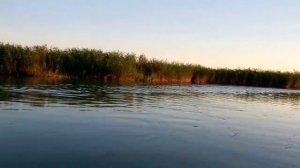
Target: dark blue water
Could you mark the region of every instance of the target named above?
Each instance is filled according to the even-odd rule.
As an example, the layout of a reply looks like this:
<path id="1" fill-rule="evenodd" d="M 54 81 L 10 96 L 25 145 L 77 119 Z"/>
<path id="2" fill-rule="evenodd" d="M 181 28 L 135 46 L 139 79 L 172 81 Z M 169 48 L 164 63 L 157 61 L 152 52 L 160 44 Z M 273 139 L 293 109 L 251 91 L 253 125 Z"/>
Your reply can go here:
<path id="1" fill-rule="evenodd" d="M 92 83 L 68 82 L 26 82 L 1 82 L 0 87 L 0 168 L 39 168 L 114 167 L 198 167 L 300 167 L 300 92 L 295 90 L 272 89 L 260 88 L 210 85 L 165 85 L 161 86 L 149 85 L 108 85 Z"/>

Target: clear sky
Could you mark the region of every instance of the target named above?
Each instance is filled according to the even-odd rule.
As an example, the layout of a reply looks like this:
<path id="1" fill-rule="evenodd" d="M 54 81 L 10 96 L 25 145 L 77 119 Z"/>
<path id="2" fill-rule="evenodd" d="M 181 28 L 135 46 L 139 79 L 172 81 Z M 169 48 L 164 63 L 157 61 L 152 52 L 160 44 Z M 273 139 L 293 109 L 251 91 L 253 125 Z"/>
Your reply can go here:
<path id="1" fill-rule="evenodd" d="M 72 47 L 85 47 L 106 50 L 117 50 L 145 55 L 150 58 L 156 58 L 171 61 L 198 64 L 210 67 L 247 68 L 256 68 L 274 70 L 291 71 L 295 70 L 300 71 L 300 0 L 294 0 L 46 0 L 1 0 L 0 7 L 0 41 L 25 45 L 45 44 L 61 48 Z"/>

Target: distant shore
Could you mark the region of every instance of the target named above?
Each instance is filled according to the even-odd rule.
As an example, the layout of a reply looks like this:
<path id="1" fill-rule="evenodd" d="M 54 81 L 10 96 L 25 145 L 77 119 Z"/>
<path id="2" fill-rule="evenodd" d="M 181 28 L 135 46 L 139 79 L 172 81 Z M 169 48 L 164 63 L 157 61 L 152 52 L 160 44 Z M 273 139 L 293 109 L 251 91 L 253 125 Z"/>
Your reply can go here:
<path id="1" fill-rule="evenodd" d="M 104 82 L 123 82 L 130 83 L 141 82 L 157 84 L 186 84 L 190 83 L 197 84 L 213 84 L 234 85 L 249 86 L 283 88 L 300 89 L 300 72 L 265 71 L 254 69 L 217 69 L 207 68 L 200 65 L 196 65 L 171 62 L 152 59 L 148 59 L 143 55 L 138 56 L 132 53 L 112 52 L 104 52 L 100 50 L 88 49 L 82 49 L 74 48 L 62 50 L 55 48 L 48 48 L 45 46 L 37 46 L 31 47 L 9 44 L 0 43 L 0 76 L 23 77 L 40 77 L 52 79 L 75 79 L 79 78 L 90 79 L 95 79 Z"/>

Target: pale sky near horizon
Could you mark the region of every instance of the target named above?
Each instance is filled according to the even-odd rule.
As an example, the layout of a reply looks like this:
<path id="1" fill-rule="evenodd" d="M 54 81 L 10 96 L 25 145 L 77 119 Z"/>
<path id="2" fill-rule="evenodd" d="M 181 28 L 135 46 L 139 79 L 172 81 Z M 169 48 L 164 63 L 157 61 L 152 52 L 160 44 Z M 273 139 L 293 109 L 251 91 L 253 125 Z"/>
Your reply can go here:
<path id="1" fill-rule="evenodd" d="M 50 46 L 63 48 L 72 47 L 80 47 L 95 48 L 105 50 L 117 50 L 139 54 L 144 54 L 149 58 L 154 58 L 171 61 L 199 64 L 209 67 L 246 68 L 256 68 L 268 70 L 300 71 L 300 0 L 294 0 L 47 0 L 1 0 L 0 7 L 0 41 L 25 45 L 33 45 L 46 44 Z"/>

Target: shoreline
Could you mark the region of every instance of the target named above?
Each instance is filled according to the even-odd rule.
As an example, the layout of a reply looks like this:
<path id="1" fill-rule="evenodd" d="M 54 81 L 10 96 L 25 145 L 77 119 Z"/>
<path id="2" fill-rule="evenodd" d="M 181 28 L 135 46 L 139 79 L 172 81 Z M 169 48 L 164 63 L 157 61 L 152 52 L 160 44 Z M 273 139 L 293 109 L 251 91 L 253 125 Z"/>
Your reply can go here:
<path id="1" fill-rule="evenodd" d="M 61 82 L 62 81 L 67 81 L 90 82 L 100 84 L 107 84 L 128 85 L 140 84 L 159 85 L 213 85 L 234 86 L 256 87 L 266 88 L 283 89 L 285 89 L 300 90 L 300 82 L 295 83 L 293 84 L 289 84 L 285 87 L 279 87 L 261 86 L 257 86 L 241 84 L 235 84 L 215 83 L 209 82 L 206 78 L 199 80 L 198 78 L 196 81 L 192 81 L 192 77 L 190 78 L 186 78 L 182 80 L 178 79 L 157 78 L 153 78 L 144 80 L 138 80 L 130 78 L 122 78 L 115 80 L 104 80 L 100 78 L 94 77 L 73 77 L 61 75 L 47 76 L 17 76 L 19 77 L 13 76 L 2 76 L 0 75 L 2 83 L 4 81 L 33 81 L 28 83 L 37 84 L 39 84 L 41 81 L 52 84 Z"/>

